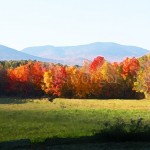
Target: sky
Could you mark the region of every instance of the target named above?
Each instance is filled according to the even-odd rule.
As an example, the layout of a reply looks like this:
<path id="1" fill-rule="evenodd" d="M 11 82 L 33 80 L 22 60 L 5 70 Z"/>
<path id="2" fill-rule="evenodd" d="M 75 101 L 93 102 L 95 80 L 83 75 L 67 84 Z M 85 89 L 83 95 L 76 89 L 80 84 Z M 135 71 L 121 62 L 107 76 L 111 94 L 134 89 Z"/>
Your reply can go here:
<path id="1" fill-rule="evenodd" d="M 26 47 L 32 46 L 49 45 L 59 46 L 78 45 L 91 43 L 96 42 L 113 42 L 122 44 L 129 45 L 139 46 L 150 50 L 150 0 L 0 0 L 0 44 L 20 50 Z"/>

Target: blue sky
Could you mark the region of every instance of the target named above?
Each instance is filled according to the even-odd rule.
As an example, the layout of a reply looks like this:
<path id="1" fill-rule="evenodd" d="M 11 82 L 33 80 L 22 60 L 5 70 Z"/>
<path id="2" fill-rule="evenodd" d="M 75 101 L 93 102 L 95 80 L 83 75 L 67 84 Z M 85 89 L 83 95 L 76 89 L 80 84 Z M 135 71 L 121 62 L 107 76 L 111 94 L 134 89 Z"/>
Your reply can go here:
<path id="1" fill-rule="evenodd" d="M 54 45 L 58 46 L 67 45 L 74 45 L 85 44 L 95 42 L 114 42 L 122 44 L 133 45 L 142 47 L 150 50 L 150 0 L 0 0 L 0 44 L 2 44 L 20 50 L 24 48 L 29 46 L 48 45 Z"/>

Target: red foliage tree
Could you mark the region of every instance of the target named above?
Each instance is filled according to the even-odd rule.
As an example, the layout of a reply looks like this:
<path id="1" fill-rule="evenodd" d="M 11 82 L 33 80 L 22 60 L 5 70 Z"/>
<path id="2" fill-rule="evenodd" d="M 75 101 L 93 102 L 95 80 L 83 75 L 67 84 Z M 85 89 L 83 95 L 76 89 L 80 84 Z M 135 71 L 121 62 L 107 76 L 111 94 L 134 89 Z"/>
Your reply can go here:
<path id="1" fill-rule="evenodd" d="M 92 71 L 96 71 L 98 68 L 102 66 L 105 60 L 104 57 L 99 56 L 95 58 L 92 62 L 90 66 L 90 70 Z"/>
<path id="2" fill-rule="evenodd" d="M 62 94 L 63 85 L 66 83 L 66 72 L 65 67 L 61 66 L 57 66 L 59 65 L 55 66 L 52 66 L 49 70 L 45 72 L 44 77 L 44 81 L 43 90 L 48 94 L 55 96 L 61 96 Z"/>

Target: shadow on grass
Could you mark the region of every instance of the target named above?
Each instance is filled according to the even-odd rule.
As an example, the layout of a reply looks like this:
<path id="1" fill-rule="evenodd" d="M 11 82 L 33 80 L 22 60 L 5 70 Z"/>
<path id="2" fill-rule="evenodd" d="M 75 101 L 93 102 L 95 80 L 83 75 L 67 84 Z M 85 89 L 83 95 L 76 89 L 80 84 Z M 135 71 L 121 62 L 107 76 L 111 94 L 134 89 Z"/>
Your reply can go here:
<path id="1" fill-rule="evenodd" d="M 46 141 L 41 142 L 33 143 L 28 139 L 22 139 L 22 140 L 6 142 L 0 143 L 0 149 L 21 148 L 32 149 L 32 148 L 36 149 L 39 148 L 43 148 L 59 146 L 70 146 L 74 145 L 75 147 L 72 148 L 78 148 L 79 143 L 81 147 L 85 144 L 85 148 L 87 144 L 100 144 L 100 145 L 105 143 L 104 148 L 104 149 L 108 148 L 105 146 L 110 144 L 107 143 L 111 143 L 113 147 L 115 144 L 116 143 L 123 143 L 121 142 L 129 143 L 125 146 L 131 147 L 130 143 L 138 143 L 145 142 L 149 143 L 148 147 L 149 145 L 150 147 L 150 126 L 149 124 L 144 122 L 142 118 L 140 118 L 136 120 L 131 119 L 130 122 L 127 123 L 125 122 L 121 119 L 117 119 L 115 123 L 113 124 L 110 123 L 112 122 L 105 122 L 104 124 L 105 128 L 92 136 L 87 136 L 76 138 L 63 138 L 55 137 L 44 140 Z M 137 147 L 133 147 L 136 148 L 138 148 L 138 144 Z"/>
<path id="2" fill-rule="evenodd" d="M 90 143 L 113 142 L 150 142 L 150 127 L 149 123 L 145 123 L 143 120 L 143 118 L 140 118 L 136 120 L 131 119 L 130 122 L 127 123 L 123 120 L 119 118 L 118 117 L 113 125 L 111 122 L 106 122 L 102 125 L 106 126 L 100 131 L 96 133 L 92 136 L 88 136 L 77 138 L 57 138 L 57 137 L 45 140 L 45 144 L 53 145 L 54 144 L 58 145 L 61 144 L 67 144 L 86 143 Z"/>
<path id="3" fill-rule="evenodd" d="M 11 98 L 7 97 L 0 97 L 0 104 L 22 104 L 27 102 L 27 99 L 18 98 L 14 97 L 9 97 Z"/>

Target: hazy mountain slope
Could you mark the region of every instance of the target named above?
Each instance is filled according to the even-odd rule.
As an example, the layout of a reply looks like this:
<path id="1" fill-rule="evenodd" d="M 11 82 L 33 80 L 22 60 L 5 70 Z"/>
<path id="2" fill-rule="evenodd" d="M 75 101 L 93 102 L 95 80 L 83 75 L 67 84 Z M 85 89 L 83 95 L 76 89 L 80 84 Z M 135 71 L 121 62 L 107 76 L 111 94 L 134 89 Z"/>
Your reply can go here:
<path id="1" fill-rule="evenodd" d="M 29 47 L 22 50 L 24 52 L 33 55 L 45 58 L 49 58 L 58 59 L 62 60 L 64 63 L 71 64 L 81 64 L 81 61 L 85 59 L 87 59 L 91 60 L 95 57 L 99 55 L 106 57 L 104 58 L 110 61 L 121 61 L 123 58 L 128 57 L 139 57 L 148 53 L 149 53 L 149 51 L 145 49 L 138 47 L 134 46 L 130 46 L 122 45 L 114 43 L 108 42 L 96 42 L 98 43 L 86 44 L 88 45 L 70 46 L 66 46 L 58 47 L 52 46 L 46 45 L 48 46 L 43 46 Z"/>
<path id="2" fill-rule="evenodd" d="M 28 59 L 32 60 L 36 60 L 50 62 L 57 62 L 56 60 L 44 58 L 39 57 L 30 55 L 31 54 L 27 54 L 20 51 L 18 51 L 14 49 L 1 45 L 0 46 L 0 60 L 30 60 Z"/>

